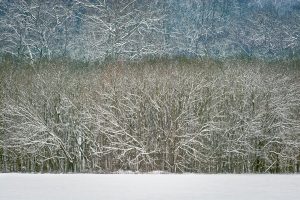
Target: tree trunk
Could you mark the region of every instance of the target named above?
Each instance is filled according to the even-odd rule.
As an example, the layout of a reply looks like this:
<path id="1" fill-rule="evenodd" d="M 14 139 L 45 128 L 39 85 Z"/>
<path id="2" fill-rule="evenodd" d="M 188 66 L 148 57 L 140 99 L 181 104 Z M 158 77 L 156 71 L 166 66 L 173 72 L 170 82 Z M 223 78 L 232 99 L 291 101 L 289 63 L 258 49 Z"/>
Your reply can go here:
<path id="1" fill-rule="evenodd" d="M 7 171 L 7 151 L 5 145 L 3 148 L 3 156 L 2 154 L 3 160 L 3 165 L 2 169 L 3 173 L 6 173 Z"/>

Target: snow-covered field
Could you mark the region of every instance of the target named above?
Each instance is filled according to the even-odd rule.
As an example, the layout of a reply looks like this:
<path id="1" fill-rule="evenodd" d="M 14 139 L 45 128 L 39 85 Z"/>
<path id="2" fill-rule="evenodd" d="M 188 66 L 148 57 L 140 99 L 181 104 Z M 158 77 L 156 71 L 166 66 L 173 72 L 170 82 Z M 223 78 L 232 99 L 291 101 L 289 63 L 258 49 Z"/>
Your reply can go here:
<path id="1" fill-rule="evenodd" d="M 293 200 L 300 199 L 300 175 L 197 175 L 193 174 L 181 175 L 159 174 L 124 174 L 104 175 L 82 174 L 56 174 L 0 174 L 0 199 L 3 200 L 201 200 L 284 200 Z"/>

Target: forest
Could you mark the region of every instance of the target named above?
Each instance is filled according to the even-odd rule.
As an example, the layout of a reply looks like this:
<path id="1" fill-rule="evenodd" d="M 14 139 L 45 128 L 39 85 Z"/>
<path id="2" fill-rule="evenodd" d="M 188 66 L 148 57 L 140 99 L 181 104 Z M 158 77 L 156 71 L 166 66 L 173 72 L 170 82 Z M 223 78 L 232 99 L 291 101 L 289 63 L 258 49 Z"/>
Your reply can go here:
<path id="1" fill-rule="evenodd" d="M 19 0 L 0 0 L 0 55 L 11 55 L 19 59 L 26 59 L 30 61 L 38 59 L 50 59 L 64 57 L 85 61 L 96 60 L 100 61 L 107 60 L 135 60 L 147 57 L 178 56 L 186 56 L 195 58 L 207 56 L 217 58 L 240 55 L 248 57 L 271 58 L 300 56 L 300 33 L 300 0 L 168 0 L 162 1 L 154 0 Z"/>
<path id="2" fill-rule="evenodd" d="M 1 162 L 3 171 L 54 172 L 114 172 L 120 170 L 127 170 L 145 172 L 151 171 L 221 173 L 259 173 L 299 172 L 300 148 L 299 143 L 300 123 L 300 83 L 299 68 L 292 68 L 290 63 L 264 63 L 260 61 L 230 60 L 225 61 L 201 60 L 192 61 L 172 60 L 161 60 L 130 63 L 117 63 L 84 70 L 66 62 L 36 64 L 34 70 L 31 65 L 17 70 L 13 69 L 10 63 L 6 63 L 1 74 Z"/>
<path id="3" fill-rule="evenodd" d="M 164 1 L 132 0 L 40 0 L 0 0 L 0 172 L 70 173 L 116 173 L 122 171 L 145 172 L 158 171 L 175 173 L 300 173 L 300 1 L 246 0 L 168 0 Z"/>

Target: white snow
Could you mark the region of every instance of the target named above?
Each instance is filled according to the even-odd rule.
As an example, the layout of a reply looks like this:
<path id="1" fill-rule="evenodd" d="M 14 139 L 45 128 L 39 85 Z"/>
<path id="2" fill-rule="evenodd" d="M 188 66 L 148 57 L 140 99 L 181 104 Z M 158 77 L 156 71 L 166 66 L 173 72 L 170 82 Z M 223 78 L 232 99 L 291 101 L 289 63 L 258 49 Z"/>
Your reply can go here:
<path id="1" fill-rule="evenodd" d="M 183 175 L 163 174 L 123 174 L 105 175 L 83 174 L 0 174 L 0 200 L 200 200 L 293 200 L 300 199 L 300 175 L 203 175 L 187 174 Z"/>

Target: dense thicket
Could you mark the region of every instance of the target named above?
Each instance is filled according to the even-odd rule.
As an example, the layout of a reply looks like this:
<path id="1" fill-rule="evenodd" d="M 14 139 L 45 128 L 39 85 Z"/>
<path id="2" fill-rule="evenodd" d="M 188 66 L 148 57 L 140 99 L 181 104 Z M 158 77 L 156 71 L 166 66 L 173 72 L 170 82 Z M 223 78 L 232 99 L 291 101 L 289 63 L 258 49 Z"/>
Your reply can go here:
<path id="1" fill-rule="evenodd" d="M 38 63 L 32 65 L 17 67 L 8 61 L 1 64 L 0 83 L 0 170 L 6 171 L 49 172 L 111 172 L 119 170 L 148 171 L 159 170 L 174 172 L 232 173 L 286 173 L 299 172 L 300 156 L 300 82 L 299 69 L 290 68 L 288 62 L 281 62 L 276 65 L 260 61 L 230 60 L 219 61 L 205 60 L 186 61 L 182 60 L 174 60 L 148 61 L 136 63 L 119 63 L 90 67 L 77 67 L 66 62 Z"/>

